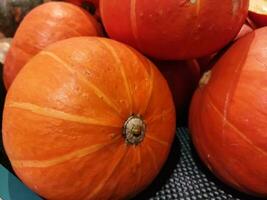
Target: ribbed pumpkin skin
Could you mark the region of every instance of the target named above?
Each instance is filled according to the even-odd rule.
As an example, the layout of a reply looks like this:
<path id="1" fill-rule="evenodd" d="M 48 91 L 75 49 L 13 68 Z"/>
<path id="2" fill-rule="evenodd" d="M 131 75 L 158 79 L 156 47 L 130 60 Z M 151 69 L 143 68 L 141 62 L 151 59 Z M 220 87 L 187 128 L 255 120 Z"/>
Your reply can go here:
<path id="1" fill-rule="evenodd" d="M 191 99 L 195 89 L 196 89 L 200 78 L 200 69 L 198 63 L 195 61 L 156 61 L 158 62 L 154 62 L 159 69 L 160 71 L 166 79 L 168 83 L 172 93 L 175 105 L 177 117 L 178 117 L 178 120 L 185 118 L 185 111 L 187 114 L 190 101 Z"/>
<path id="2" fill-rule="evenodd" d="M 190 112 L 190 127 L 192 134 L 194 144 L 201 158 L 209 168 L 213 172 L 222 180 L 226 183 L 242 191 L 255 195 L 267 197 L 267 144 L 266 140 L 267 132 L 267 73 L 267 56 L 266 52 L 267 40 L 267 29 L 263 28 L 251 33 L 237 41 L 226 53 L 213 68 L 211 74 L 211 78 L 207 84 L 197 90 L 192 101 Z"/>
<path id="3" fill-rule="evenodd" d="M 10 88 L 9 87 L 19 71 L 27 62 L 31 58 L 41 50 L 45 48 L 48 45 L 60 40 L 72 37 L 83 36 L 95 36 L 100 35 L 100 31 L 94 18 L 78 7 L 68 3 L 62 2 L 50 2 L 39 6 L 34 9 L 24 18 L 16 32 L 10 51 L 8 52 L 4 66 L 4 80 L 6 88 Z"/>
<path id="4" fill-rule="evenodd" d="M 53 44 L 37 55 L 21 70 L 8 92 L 5 104 L 3 118 L 3 140 L 5 149 L 16 173 L 28 186 L 42 196 L 48 199 L 123 199 L 131 197 L 145 188 L 154 178 L 158 173 L 166 159 L 175 133 L 175 109 L 167 83 L 160 73 L 151 62 L 136 51 L 125 45 L 108 39 L 93 37 L 82 37 L 68 39 Z M 146 128 L 144 140 L 136 146 L 125 143 L 125 139 L 122 133 L 122 128 L 125 122 L 132 114 L 141 115 L 146 124 Z"/>
<path id="5" fill-rule="evenodd" d="M 111 38 L 124 42 L 133 46 L 149 56 L 161 59 L 183 59 L 201 57 L 216 52 L 233 39 L 240 29 L 244 22 L 247 14 L 248 6 L 248 0 L 226 0 L 222 1 L 198 0 L 151 0 L 147 1 L 137 0 L 100 0 L 100 9 L 101 17 L 107 32 Z"/>

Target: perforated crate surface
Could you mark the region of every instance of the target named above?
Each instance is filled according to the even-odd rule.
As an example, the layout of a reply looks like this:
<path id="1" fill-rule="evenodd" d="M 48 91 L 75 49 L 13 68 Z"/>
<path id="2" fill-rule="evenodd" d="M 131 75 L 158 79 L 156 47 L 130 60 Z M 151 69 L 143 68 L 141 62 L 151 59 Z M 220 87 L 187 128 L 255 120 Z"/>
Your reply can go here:
<path id="1" fill-rule="evenodd" d="M 137 197 L 134 199 L 165 200 L 202 200 L 258 200 L 257 198 L 248 196 L 240 193 L 235 190 L 231 189 L 222 183 L 216 178 L 213 176 L 199 159 L 190 139 L 187 128 L 177 128 L 176 137 L 169 157 L 166 164 L 157 178 L 149 188 Z"/>
<path id="2" fill-rule="evenodd" d="M 176 137 L 174 142 L 168 159 L 165 165 L 156 179 L 148 188 L 134 199 L 135 200 L 199 200 L 257 200 L 257 198 L 247 196 L 229 188 L 214 177 L 206 168 L 199 159 L 194 149 L 189 136 L 187 128 L 178 128 L 177 130 Z M 1 164 L 10 169 L 10 166 L 5 157 L 3 149 L 1 149 Z"/>

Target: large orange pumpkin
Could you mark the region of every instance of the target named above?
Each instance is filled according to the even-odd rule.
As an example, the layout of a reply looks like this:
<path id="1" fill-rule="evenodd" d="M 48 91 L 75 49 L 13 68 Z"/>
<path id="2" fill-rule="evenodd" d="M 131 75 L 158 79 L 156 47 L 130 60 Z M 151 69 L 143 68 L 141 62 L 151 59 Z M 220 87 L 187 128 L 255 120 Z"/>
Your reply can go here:
<path id="1" fill-rule="evenodd" d="M 24 19 L 20 25 L 14 37 L 11 48 L 7 55 L 4 66 L 4 80 L 6 88 L 8 88 L 20 70 L 27 62 L 32 57 L 48 45 L 60 40 L 77 36 L 95 36 L 100 35 L 100 30 L 97 23 L 93 17 L 77 6 L 63 2 L 50 2 L 39 6 L 32 10 Z"/>
<path id="2" fill-rule="evenodd" d="M 241 191 L 260 196 L 267 196 L 267 122 L 267 54 L 266 50 L 267 42 L 267 28 L 257 30 L 238 40 L 217 63 L 209 74 L 205 75 L 201 82 L 201 86 L 196 92 L 193 99 L 190 112 L 190 127 L 192 134 L 194 144 L 200 156 L 212 172 L 213 172 L 223 181 Z"/>
<path id="3" fill-rule="evenodd" d="M 169 89 L 166 81 L 152 63 L 136 51 L 125 45 L 108 39 L 90 37 L 68 39 L 55 43 L 41 52 L 28 62 L 18 75 L 8 92 L 5 104 L 3 118 L 3 138 L 4 146 L 15 172 L 23 181 L 28 186 L 42 196 L 48 199 L 122 199 L 131 197 L 145 188 L 157 175 L 166 159 L 175 133 L 175 110 Z"/>
<path id="4" fill-rule="evenodd" d="M 127 43 L 138 49 L 148 55 L 160 59 L 180 59 L 201 57 L 216 52 L 233 39 L 240 29 L 244 22 L 247 14 L 248 6 L 248 0 L 226 0 L 222 1 L 210 0 L 151 0 L 147 1 L 137 0 L 100 0 L 100 9 L 101 17 L 107 32 L 111 38 Z"/>

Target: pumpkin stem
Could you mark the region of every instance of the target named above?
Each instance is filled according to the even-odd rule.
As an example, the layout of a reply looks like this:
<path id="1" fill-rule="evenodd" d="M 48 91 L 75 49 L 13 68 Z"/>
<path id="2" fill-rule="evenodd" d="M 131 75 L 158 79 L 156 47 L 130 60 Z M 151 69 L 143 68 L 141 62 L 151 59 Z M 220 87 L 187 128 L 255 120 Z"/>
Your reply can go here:
<path id="1" fill-rule="evenodd" d="M 123 130 L 123 134 L 125 138 L 125 142 L 128 144 L 135 145 L 139 144 L 144 138 L 146 125 L 145 124 L 143 119 L 138 115 L 133 115 L 129 117 L 124 124 Z"/>
<path id="2" fill-rule="evenodd" d="M 4 64 L 4 61 L 7 53 L 11 46 L 11 43 L 12 39 L 10 38 L 3 38 L 5 39 L 0 39 L 0 63 Z"/>
<path id="3" fill-rule="evenodd" d="M 199 87 L 201 88 L 205 86 L 207 83 L 208 85 L 208 83 L 210 79 L 212 74 L 211 70 L 210 70 L 206 72 L 205 72 L 201 78 L 199 82 Z"/>

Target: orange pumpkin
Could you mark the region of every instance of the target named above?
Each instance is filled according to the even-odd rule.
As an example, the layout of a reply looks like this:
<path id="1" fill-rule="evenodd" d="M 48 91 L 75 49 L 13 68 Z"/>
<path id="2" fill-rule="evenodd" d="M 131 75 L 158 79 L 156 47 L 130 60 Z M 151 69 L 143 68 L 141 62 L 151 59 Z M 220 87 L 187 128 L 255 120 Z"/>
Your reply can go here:
<path id="1" fill-rule="evenodd" d="M 250 22 L 248 18 L 247 18 L 246 22 L 241 28 L 239 32 L 233 41 L 224 48 L 219 51 L 218 52 L 211 55 L 205 56 L 197 59 L 198 62 L 200 66 L 201 72 L 201 74 L 205 74 L 203 73 L 206 72 L 210 70 L 225 52 L 230 47 L 232 43 L 239 39 L 243 37 L 254 30 L 255 29 L 256 29 Z"/>
<path id="2" fill-rule="evenodd" d="M 95 6 L 96 9 L 100 8 L 99 7 L 99 0 L 64 0 L 67 2 L 72 3 L 76 5 L 81 6 L 84 2 L 91 3 Z"/>
<path id="3" fill-rule="evenodd" d="M 149 56 L 161 59 L 172 59 L 170 60 L 180 59 L 195 58 L 211 54 L 219 50 L 234 38 L 245 21 L 248 9 L 248 0 L 227 0 L 221 1 L 201 0 L 151 0 L 147 1 L 127 0 L 100 0 L 100 9 L 101 17 L 107 32 L 111 38 L 127 43 L 138 49 Z"/>
<path id="4" fill-rule="evenodd" d="M 87 10 L 99 21 L 101 21 L 99 10 L 99 0 L 64 0 L 64 1 L 75 4 L 76 5 L 81 6 Z"/>
<path id="5" fill-rule="evenodd" d="M 32 57 L 48 45 L 60 40 L 77 36 L 95 36 L 100 35 L 100 30 L 95 19 L 80 8 L 71 4 L 63 2 L 50 2 L 41 5 L 32 10 L 23 20 L 18 29 L 14 37 L 11 48 L 7 55 L 4 66 L 4 80 L 6 88 L 10 88 L 9 87 L 19 71 L 27 62 Z"/>
<path id="6" fill-rule="evenodd" d="M 175 105 L 177 117 L 177 122 L 183 122 L 183 120 L 187 120 L 186 114 L 188 111 L 188 107 L 193 93 L 196 88 L 200 78 L 200 69 L 198 64 L 196 60 L 190 60 L 186 61 L 156 61 L 154 62 L 161 72 L 166 79 L 168 83 L 172 93 Z"/>
<path id="7" fill-rule="evenodd" d="M 235 37 L 234 41 L 235 41 L 243 37 L 249 33 L 253 31 L 253 29 L 247 24 L 243 24 L 243 25 L 240 30 L 236 37 Z"/>
<path id="8" fill-rule="evenodd" d="M 267 41 L 267 28 L 262 28 L 255 31 L 238 40 L 224 55 L 213 68 L 211 72 L 204 77 L 201 82 L 201 86 L 196 92 L 192 101 L 190 113 L 190 127 L 192 134 L 194 144 L 201 158 L 209 168 L 213 172 L 223 181 L 241 191 L 260 196 L 267 197 L 267 144 L 266 140 L 267 128 L 267 66 L 267 55 L 266 51 Z"/>
<path id="9" fill-rule="evenodd" d="M 67 2 L 77 5 L 77 6 L 81 6 L 83 1 L 84 0 L 64 0 Z"/>
<path id="10" fill-rule="evenodd" d="M 121 43 L 107 39 L 94 37 L 80 37 L 69 39 L 55 43 L 45 49 L 28 62 L 18 75 L 8 92 L 5 104 L 3 118 L 3 140 L 5 149 L 16 173 L 26 185 L 42 196 L 48 199 L 119 199 L 130 198 L 148 186 L 160 170 L 167 157 L 175 132 L 175 110 L 169 88 L 166 81 L 161 74 L 151 62 L 133 49 Z"/>

